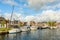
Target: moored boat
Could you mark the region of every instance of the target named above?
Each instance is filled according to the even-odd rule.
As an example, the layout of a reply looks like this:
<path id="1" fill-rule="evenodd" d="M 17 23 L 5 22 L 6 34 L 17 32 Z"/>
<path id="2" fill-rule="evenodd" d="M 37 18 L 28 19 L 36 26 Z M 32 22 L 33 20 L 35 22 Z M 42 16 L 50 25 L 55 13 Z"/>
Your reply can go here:
<path id="1" fill-rule="evenodd" d="M 58 26 L 54 26 L 50 27 L 50 29 L 56 29 L 57 27 Z"/>
<path id="2" fill-rule="evenodd" d="M 30 27 L 31 31 L 36 30 L 37 30 L 37 26 L 32 26 Z"/>
<path id="3" fill-rule="evenodd" d="M 30 28 L 28 26 L 24 26 L 20 28 L 22 32 L 30 31 Z"/>
<path id="4" fill-rule="evenodd" d="M 9 29 L 9 34 L 20 32 L 20 29 L 14 28 L 10 30 Z"/>
<path id="5" fill-rule="evenodd" d="M 46 26 L 42 26 L 42 29 L 46 29 L 50 27 L 48 26 L 44 25 Z"/>

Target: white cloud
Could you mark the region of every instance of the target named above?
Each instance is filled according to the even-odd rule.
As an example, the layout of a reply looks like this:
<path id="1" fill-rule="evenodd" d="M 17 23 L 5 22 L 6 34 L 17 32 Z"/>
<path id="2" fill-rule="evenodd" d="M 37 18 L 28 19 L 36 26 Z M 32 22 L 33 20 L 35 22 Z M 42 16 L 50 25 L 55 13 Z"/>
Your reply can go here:
<path id="1" fill-rule="evenodd" d="M 34 21 L 38 22 L 49 21 L 60 21 L 60 9 L 59 11 L 47 10 L 45 11 L 44 11 L 41 13 L 35 16 L 26 16 L 25 19 L 27 21 Z"/>
<path id="2" fill-rule="evenodd" d="M 60 6 L 59 7 L 60 4 L 59 4 L 60 0 L 28 0 L 28 3 L 29 7 L 33 8 L 37 10 L 47 8 L 47 7 L 51 6 L 55 6 L 56 4 L 56 7 L 58 3 L 59 5 L 58 4 L 59 8 Z M 50 5 L 50 4 L 51 4 L 52 5 Z M 48 5 L 49 5 L 50 6 L 48 6 Z"/>
<path id="3" fill-rule="evenodd" d="M 2 3 L 4 3 L 12 5 L 16 5 L 17 7 L 18 3 L 13 0 L 1 0 Z"/>
<path id="4" fill-rule="evenodd" d="M 60 20 L 60 11 L 56 11 L 50 10 L 45 10 L 47 11 L 43 11 L 38 17 L 40 17 L 40 21 L 50 21 L 48 20 L 52 21 L 56 21 Z"/>
<path id="5" fill-rule="evenodd" d="M 46 10 L 41 13 L 37 15 L 27 16 L 25 17 L 21 15 L 23 14 L 15 13 L 13 15 L 12 20 L 16 19 L 15 20 L 25 21 L 29 22 L 27 21 L 34 21 L 38 22 L 47 21 L 60 21 L 60 10 L 55 11 L 53 10 Z M 5 19 L 9 19 L 10 21 L 11 15 L 10 13 L 5 13 L 4 16 Z M 1 13 L 0 15 L 2 15 Z"/>
<path id="6" fill-rule="evenodd" d="M 33 16 L 26 16 L 25 19 L 27 21 L 32 21 L 36 18 Z"/>
<path id="7" fill-rule="evenodd" d="M 14 13 L 12 16 L 12 19 L 11 18 L 11 14 L 9 13 L 5 13 L 4 15 L 5 19 L 12 20 L 20 20 L 22 19 L 22 15 L 18 13 Z"/>
<path id="8" fill-rule="evenodd" d="M 5 19 L 10 20 L 11 16 L 11 14 L 9 13 L 5 13 L 4 16 Z"/>
<path id="9" fill-rule="evenodd" d="M 48 9 L 46 10 L 51 9 L 60 8 L 60 3 L 57 4 L 52 6 L 47 6 L 41 8 L 46 9 Z"/>

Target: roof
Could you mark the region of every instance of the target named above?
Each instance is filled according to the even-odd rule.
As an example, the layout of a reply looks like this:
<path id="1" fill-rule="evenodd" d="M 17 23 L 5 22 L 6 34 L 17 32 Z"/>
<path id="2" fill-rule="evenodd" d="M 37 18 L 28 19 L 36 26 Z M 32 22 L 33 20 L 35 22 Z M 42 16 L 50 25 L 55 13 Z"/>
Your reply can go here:
<path id="1" fill-rule="evenodd" d="M 4 17 L 0 17 L 0 24 L 2 20 L 3 21 L 4 20 L 5 21 L 5 18 Z M 5 23 L 7 22 L 3 22 Z"/>
<path id="2" fill-rule="evenodd" d="M 0 17 L 0 21 L 5 20 L 5 18 L 4 17 Z"/>

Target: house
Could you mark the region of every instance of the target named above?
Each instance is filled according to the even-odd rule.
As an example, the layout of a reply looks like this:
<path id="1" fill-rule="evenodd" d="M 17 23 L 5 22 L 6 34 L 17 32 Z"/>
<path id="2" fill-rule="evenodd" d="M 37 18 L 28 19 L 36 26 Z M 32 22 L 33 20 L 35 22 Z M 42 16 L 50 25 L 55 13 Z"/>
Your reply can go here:
<path id="1" fill-rule="evenodd" d="M 60 28 L 60 22 L 56 22 L 56 26 L 59 26 Z"/>
<path id="2" fill-rule="evenodd" d="M 9 22 L 8 26 L 13 28 L 15 26 L 19 26 L 19 21 L 17 20 L 12 20 L 14 21 L 9 21 Z"/>
<path id="3" fill-rule="evenodd" d="M 43 25 L 42 22 L 37 22 L 37 26 L 40 27 Z"/>
<path id="4" fill-rule="evenodd" d="M 3 27 L 7 27 L 7 25 L 8 21 L 3 17 L 0 17 L 0 28 Z"/>
<path id="5" fill-rule="evenodd" d="M 36 24 L 36 22 L 32 21 L 30 21 L 30 26 L 35 26 Z"/>
<path id="6" fill-rule="evenodd" d="M 24 22 L 24 26 L 27 26 L 27 22 Z"/>
<path id="7" fill-rule="evenodd" d="M 0 18 L 0 25 L 2 20 L 3 21 L 4 20 L 5 22 L 5 18 L 1 17 Z"/>
<path id="8" fill-rule="evenodd" d="M 20 26 L 24 26 L 24 22 L 21 22 L 20 20 L 19 25 Z"/>

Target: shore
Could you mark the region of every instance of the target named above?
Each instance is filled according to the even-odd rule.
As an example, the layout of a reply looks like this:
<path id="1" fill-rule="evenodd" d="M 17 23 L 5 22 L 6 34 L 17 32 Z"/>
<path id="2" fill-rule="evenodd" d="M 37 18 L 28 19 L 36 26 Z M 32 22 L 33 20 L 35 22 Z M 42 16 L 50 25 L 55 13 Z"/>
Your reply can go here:
<path id="1" fill-rule="evenodd" d="M 11 32 L 14 33 L 12 32 L 18 33 L 16 32 L 21 32 L 21 30 L 17 28 L 18 29 L 14 28 L 7 28 L 9 29 L 4 28 L 0 28 L 0 35 L 3 34 L 9 34 L 7 33 Z M 34 29 L 36 29 L 35 31 L 38 30 L 38 27 L 37 30 L 34 26 L 33 28 L 32 26 L 32 30 L 29 31 L 32 31 Z M 43 29 L 47 29 L 47 27 L 45 28 L 41 28 Z M 23 28 L 25 30 L 28 28 Z M 54 28 L 52 28 L 50 29 L 54 29 Z M 58 28 L 55 28 L 55 30 L 56 29 Z M 48 29 L 49 29 L 49 28 L 48 27 Z"/>
<path id="2" fill-rule="evenodd" d="M 0 35 L 3 34 L 8 34 L 10 32 L 6 31 L 0 31 Z"/>

